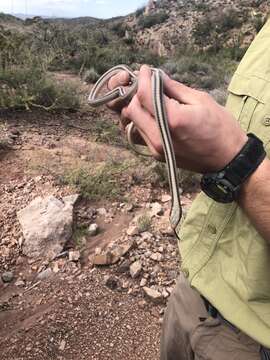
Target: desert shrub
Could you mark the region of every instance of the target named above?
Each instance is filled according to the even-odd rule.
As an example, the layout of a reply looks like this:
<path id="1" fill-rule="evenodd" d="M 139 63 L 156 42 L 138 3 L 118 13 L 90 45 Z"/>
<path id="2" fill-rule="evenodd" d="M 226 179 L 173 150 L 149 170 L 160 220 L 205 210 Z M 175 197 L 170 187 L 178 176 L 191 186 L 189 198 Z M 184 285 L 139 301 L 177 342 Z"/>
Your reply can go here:
<path id="1" fill-rule="evenodd" d="M 90 69 L 85 71 L 82 78 L 83 80 L 84 81 L 88 83 L 94 83 L 99 79 L 99 75 L 93 67 L 91 68 Z"/>
<path id="2" fill-rule="evenodd" d="M 79 105 L 79 100 L 74 87 L 66 84 L 57 84 L 45 73 L 40 69 L 36 68 L 19 67 L 15 67 L 11 69 L 0 71 L 0 109 L 28 109 L 36 107 L 42 108 L 45 110 L 51 110 L 78 109 Z"/>
<path id="3" fill-rule="evenodd" d="M 149 231 L 151 227 L 151 217 L 146 213 L 138 217 L 137 223 L 138 229 L 140 233 L 147 231 Z"/>
<path id="4" fill-rule="evenodd" d="M 75 186 L 79 190 L 81 195 L 85 198 L 93 200 L 104 200 L 106 199 L 111 200 L 121 198 L 124 190 L 123 186 L 119 180 L 119 177 L 122 173 L 125 167 L 122 163 L 108 163 L 110 162 L 104 164 L 97 168 L 90 170 L 81 168 L 71 171 L 63 176 L 62 181 L 63 183 Z"/>
<path id="5" fill-rule="evenodd" d="M 139 27 L 143 29 L 152 27 L 152 26 L 163 23 L 164 22 L 168 19 L 168 15 L 164 12 L 160 12 L 158 13 L 152 14 L 144 16 L 142 16 L 139 18 L 138 23 Z"/>
<path id="6" fill-rule="evenodd" d="M 224 80 L 212 65 L 205 60 L 197 53 L 191 53 L 186 55 L 178 57 L 163 65 L 164 70 L 170 74 L 174 79 L 183 83 L 205 89 L 212 89 L 219 86 L 222 81 Z"/>
<path id="7" fill-rule="evenodd" d="M 118 125 L 111 120 L 112 119 L 107 120 L 97 116 L 95 120 L 96 121 L 91 122 L 91 133 L 93 137 L 94 137 L 96 142 L 107 143 L 107 144 L 121 146 L 121 147 L 126 146 L 125 137 L 121 136 L 121 132 Z"/>
<path id="8" fill-rule="evenodd" d="M 126 29 L 127 31 L 127 26 L 122 22 L 121 21 L 117 21 L 112 24 L 110 28 L 118 37 L 123 38 L 125 35 Z"/>

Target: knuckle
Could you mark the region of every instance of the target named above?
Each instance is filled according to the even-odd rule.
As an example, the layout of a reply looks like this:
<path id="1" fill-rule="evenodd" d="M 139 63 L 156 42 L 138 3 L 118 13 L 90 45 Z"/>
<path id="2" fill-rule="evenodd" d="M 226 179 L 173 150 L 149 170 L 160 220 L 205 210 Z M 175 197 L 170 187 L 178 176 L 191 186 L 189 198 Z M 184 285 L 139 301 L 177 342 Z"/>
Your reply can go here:
<path id="1" fill-rule="evenodd" d="M 207 92 L 199 90 L 198 93 L 198 95 L 201 101 L 208 101 L 212 98 L 211 97 Z"/>

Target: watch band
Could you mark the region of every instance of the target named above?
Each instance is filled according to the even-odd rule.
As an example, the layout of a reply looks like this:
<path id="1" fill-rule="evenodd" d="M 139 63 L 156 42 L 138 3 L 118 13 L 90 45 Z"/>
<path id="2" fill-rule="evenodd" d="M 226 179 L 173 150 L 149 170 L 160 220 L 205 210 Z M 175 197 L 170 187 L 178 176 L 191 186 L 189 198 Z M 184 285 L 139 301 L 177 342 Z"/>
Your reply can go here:
<path id="1" fill-rule="evenodd" d="M 257 168 L 261 163 L 265 157 L 266 153 L 264 149 L 263 142 L 257 137 L 253 133 L 246 134 L 249 138 L 247 142 L 241 150 L 239 154 L 225 167 L 226 175 L 226 179 L 230 181 L 233 185 L 239 185 L 243 183 Z"/>
<path id="2" fill-rule="evenodd" d="M 249 133 L 247 142 L 241 150 L 229 164 L 223 169 L 215 173 L 205 174 L 201 180 L 201 188 L 205 193 L 216 201 L 223 203 L 228 203 L 236 200 L 240 191 L 242 185 L 245 181 L 259 166 L 266 156 L 266 153 L 262 142 L 258 137 L 251 133 Z"/>

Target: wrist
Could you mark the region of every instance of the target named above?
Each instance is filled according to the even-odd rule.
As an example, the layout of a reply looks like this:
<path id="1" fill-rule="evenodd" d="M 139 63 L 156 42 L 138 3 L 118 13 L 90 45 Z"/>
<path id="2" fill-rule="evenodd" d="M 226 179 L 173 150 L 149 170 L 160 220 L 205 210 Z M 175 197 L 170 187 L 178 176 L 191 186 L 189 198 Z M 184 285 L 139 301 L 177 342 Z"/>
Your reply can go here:
<path id="1" fill-rule="evenodd" d="M 258 190 L 259 189 L 261 189 L 261 183 L 262 185 L 269 181 L 270 177 L 270 160 L 266 157 L 258 167 L 251 175 L 243 184 L 240 191 L 239 198 L 238 202 L 241 204 L 248 197 L 252 194 L 253 198 Z"/>

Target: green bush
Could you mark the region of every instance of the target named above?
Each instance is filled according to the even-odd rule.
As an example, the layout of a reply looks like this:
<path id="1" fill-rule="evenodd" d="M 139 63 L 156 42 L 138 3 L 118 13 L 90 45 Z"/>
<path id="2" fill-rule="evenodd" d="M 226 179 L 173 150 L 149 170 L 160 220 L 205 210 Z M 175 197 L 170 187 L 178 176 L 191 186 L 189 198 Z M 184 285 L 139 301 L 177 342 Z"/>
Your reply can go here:
<path id="1" fill-rule="evenodd" d="M 0 71 L 0 109 L 28 109 L 37 107 L 46 110 L 61 110 L 78 109 L 80 104 L 74 86 L 66 84 L 58 84 L 50 78 L 49 78 L 47 74 L 40 69 L 36 68 L 19 67 L 15 67 L 11 69 Z"/>
<path id="2" fill-rule="evenodd" d="M 163 23 L 164 22 L 168 19 L 169 16 L 164 12 L 159 12 L 159 13 L 142 16 L 140 17 L 138 23 L 139 27 L 143 29 L 152 27 L 152 26 Z"/>
<path id="3" fill-rule="evenodd" d="M 82 78 L 83 80 L 84 81 L 88 83 L 94 83 L 99 79 L 99 75 L 93 67 L 91 68 L 90 69 L 85 71 Z"/>
<path id="4" fill-rule="evenodd" d="M 93 170 L 89 170 L 80 168 L 70 172 L 65 175 L 62 179 L 63 183 L 75 186 L 79 190 L 81 195 L 85 198 L 92 200 L 103 200 L 107 199 L 110 200 L 122 198 L 121 197 L 124 189 L 122 184 L 120 183 L 119 178 L 125 168 L 124 164 L 116 163 L 106 163 Z"/>

